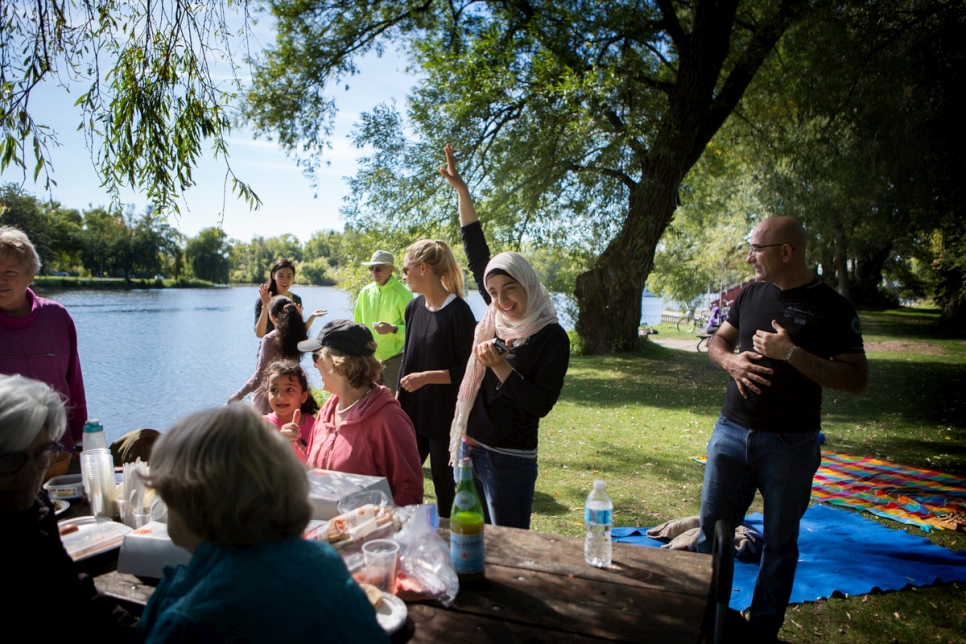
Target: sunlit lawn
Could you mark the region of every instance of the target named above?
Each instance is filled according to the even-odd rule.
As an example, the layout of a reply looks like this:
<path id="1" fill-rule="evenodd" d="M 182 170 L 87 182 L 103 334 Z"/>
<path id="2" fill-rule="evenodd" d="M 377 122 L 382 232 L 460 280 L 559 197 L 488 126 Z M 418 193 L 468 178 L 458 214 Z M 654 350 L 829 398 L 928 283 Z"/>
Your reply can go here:
<path id="1" fill-rule="evenodd" d="M 615 504 L 615 526 L 651 526 L 670 519 L 698 514 L 703 468 L 689 457 L 703 454 L 724 395 L 726 375 L 712 367 L 705 354 L 673 350 L 647 343 L 635 355 L 572 358 L 564 391 L 554 411 L 541 422 L 539 472 L 532 525 L 535 530 L 571 535 L 583 534 L 582 504 L 595 479 L 605 479 Z M 869 347 L 870 385 L 862 397 L 826 390 L 823 412 L 823 430 L 827 437 L 826 449 L 878 457 L 904 464 L 966 476 L 966 340 L 936 338 L 929 325 L 937 312 L 925 310 L 861 313 L 867 343 L 906 343 Z M 792 608 L 781 636 L 788 641 L 904 642 L 909 640 L 966 642 L 966 595 L 963 588 L 949 585 L 846 599 L 834 599 Z M 966 534 L 945 532 L 928 534 L 884 519 L 882 524 L 927 537 L 937 544 L 956 549 L 966 549 Z M 671 337 L 686 337 L 663 324 L 659 333 Z M 433 497 L 429 468 L 425 469 L 428 497 Z M 760 498 L 750 511 L 761 511 Z"/>

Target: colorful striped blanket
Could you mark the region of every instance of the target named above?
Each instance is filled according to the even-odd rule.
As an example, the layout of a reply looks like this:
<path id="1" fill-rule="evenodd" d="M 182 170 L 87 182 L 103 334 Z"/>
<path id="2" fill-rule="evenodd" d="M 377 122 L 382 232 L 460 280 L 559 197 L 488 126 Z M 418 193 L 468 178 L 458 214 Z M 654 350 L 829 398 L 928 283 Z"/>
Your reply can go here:
<path id="1" fill-rule="evenodd" d="M 816 501 L 861 510 L 902 523 L 916 526 L 925 531 L 936 529 L 963 529 L 966 525 L 966 478 L 935 471 L 901 465 L 880 459 L 837 453 L 828 451 L 822 453 L 821 464 L 813 480 L 812 499 Z M 704 456 L 693 459 L 705 463 Z"/>

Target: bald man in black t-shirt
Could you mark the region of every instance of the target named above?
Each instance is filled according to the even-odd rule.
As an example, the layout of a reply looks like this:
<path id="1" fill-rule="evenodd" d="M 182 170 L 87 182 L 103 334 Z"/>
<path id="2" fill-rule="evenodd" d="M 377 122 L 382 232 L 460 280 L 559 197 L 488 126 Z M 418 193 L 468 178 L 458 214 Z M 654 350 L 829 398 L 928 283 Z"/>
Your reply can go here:
<path id="1" fill-rule="evenodd" d="M 806 232 L 796 220 L 784 216 L 763 220 L 752 233 L 747 262 L 753 265 L 760 281 L 745 288 L 737 298 L 727 319 L 708 343 L 711 362 L 730 373 L 726 399 L 708 447 L 701 511 L 701 534 L 696 548 L 710 554 L 715 521 L 723 518 L 738 526 L 759 490 L 764 498 L 764 546 L 751 609 L 751 626 L 761 641 L 775 641 L 782 625 L 797 566 L 799 522 L 809 503 L 812 479 L 820 463 L 819 434 L 822 387 L 828 387 L 858 394 L 867 386 L 868 371 L 858 318 L 850 303 L 808 271 L 805 260 Z"/>

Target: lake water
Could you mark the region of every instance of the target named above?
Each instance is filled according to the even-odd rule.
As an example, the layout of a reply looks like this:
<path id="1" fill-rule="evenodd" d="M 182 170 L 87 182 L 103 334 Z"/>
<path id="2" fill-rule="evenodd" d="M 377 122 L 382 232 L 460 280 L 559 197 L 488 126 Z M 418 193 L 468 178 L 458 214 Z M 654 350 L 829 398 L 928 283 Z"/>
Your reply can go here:
<path id="1" fill-rule="evenodd" d="M 218 289 L 169 289 L 118 291 L 47 291 L 41 295 L 59 301 L 68 309 L 77 327 L 80 359 L 83 368 L 90 418 L 100 418 L 110 441 L 131 430 L 146 427 L 162 430 L 187 413 L 223 404 L 250 377 L 255 365 L 259 342 L 253 333 L 256 286 Z M 347 293 L 332 287 L 297 286 L 295 290 L 302 298 L 306 313 L 319 308 L 328 309 L 328 315 L 314 324 L 310 333 L 319 331 L 326 320 L 352 316 Z M 652 324 L 660 322 L 661 298 L 644 297 L 642 321 Z M 486 306 L 479 294 L 473 291 L 467 300 L 478 320 Z M 314 388 L 322 383 L 308 356 L 302 363 Z M 561 311 L 561 323 L 570 330 L 572 321 Z"/>

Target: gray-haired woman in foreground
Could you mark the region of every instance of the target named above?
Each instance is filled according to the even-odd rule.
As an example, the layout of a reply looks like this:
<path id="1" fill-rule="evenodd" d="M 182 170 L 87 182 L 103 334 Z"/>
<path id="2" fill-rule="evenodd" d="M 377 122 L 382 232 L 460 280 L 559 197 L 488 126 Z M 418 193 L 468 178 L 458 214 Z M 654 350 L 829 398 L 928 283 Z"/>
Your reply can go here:
<path id="1" fill-rule="evenodd" d="M 147 605 L 137 630 L 147 642 L 185 641 L 294 642 L 385 642 L 389 639 L 376 621 L 375 613 L 360 587 L 352 580 L 340 556 L 327 544 L 300 538 L 311 516 L 305 470 L 272 426 L 247 406 L 230 405 L 181 418 L 159 439 L 152 454 L 150 482 L 168 506 L 168 532 L 174 543 L 194 554 L 189 564 L 169 569 Z"/>
<path id="2" fill-rule="evenodd" d="M 61 609 L 70 609 L 70 636 L 82 642 L 97 637 L 97 642 L 125 642 L 133 635 L 134 619 L 112 601 L 98 594 L 91 580 L 85 575 L 80 575 L 61 542 L 53 506 L 42 486 L 47 468 L 63 449 L 58 441 L 65 433 L 67 421 L 62 397 L 45 383 L 18 375 L 0 375 L 0 526 L 0 552 L 3 556 L 5 597 L 0 604 L 0 620 L 12 637 L 17 624 L 23 625 L 34 639 L 46 639 L 44 633 L 50 634 L 51 617 Z"/>

